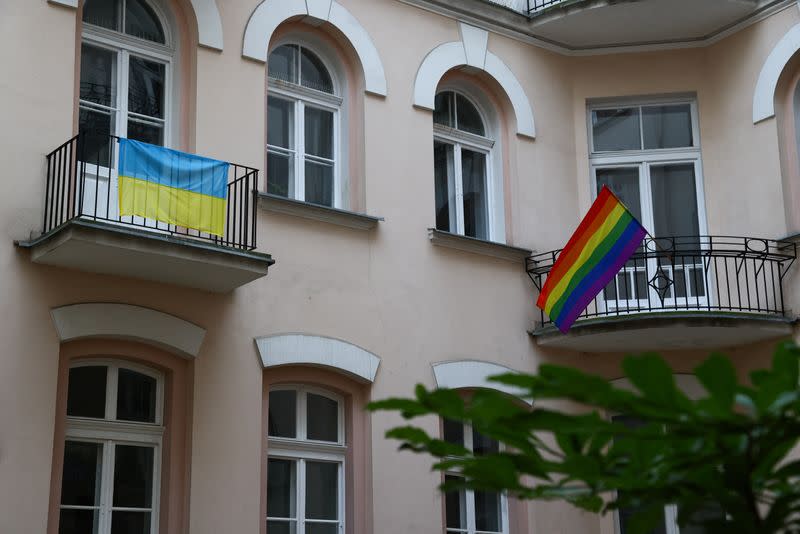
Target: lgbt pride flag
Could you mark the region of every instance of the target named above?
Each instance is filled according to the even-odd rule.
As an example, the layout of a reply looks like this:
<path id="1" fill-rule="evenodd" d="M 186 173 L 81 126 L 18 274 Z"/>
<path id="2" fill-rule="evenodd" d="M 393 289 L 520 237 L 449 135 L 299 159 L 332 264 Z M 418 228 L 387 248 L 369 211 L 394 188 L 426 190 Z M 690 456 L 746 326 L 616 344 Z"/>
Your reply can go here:
<path id="1" fill-rule="evenodd" d="M 544 310 L 562 333 L 567 333 L 577 318 L 606 285 L 611 282 L 642 241 L 647 232 L 629 211 L 605 185 L 591 208 L 555 262 L 539 295 L 537 306 Z"/>
<path id="2" fill-rule="evenodd" d="M 120 139 L 118 176 L 119 182 L 119 216 L 135 215 L 223 237 L 226 217 L 228 163 L 128 139 Z"/>

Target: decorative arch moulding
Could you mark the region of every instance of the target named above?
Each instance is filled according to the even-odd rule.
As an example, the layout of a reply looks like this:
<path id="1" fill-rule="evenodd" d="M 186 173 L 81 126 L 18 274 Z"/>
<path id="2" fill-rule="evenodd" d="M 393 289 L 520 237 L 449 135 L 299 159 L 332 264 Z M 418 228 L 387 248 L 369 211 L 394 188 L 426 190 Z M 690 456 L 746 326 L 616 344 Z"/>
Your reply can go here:
<path id="1" fill-rule="evenodd" d="M 252 13 L 245 29 L 242 56 L 261 62 L 266 62 L 270 40 L 277 27 L 288 19 L 298 16 L 308 16 L 329 23 L 339 29 L 349 41 L 355 50 L 363 69 L 366 92 L 385 97 L 388 93 L 384 67 L 377 49 L 368 32 L 348 10 L 334 0 L 264 0 Z"/>
<path id="2" fill-rule="evenodd" d="M 767 57 L 758 77 L 753 98 L 753 120 L 754 124 L 773 117 L 775 113 L 775 96 L 780 78 L 790 60 L 800 51 L 800 24 L 796 24 L 778 42 Z"/>
<path id="3" fill-rule="evenodd" d="M 84 303 L 62 306 L 51 310 L 51 316 L 60 341 L 65 342 L 82 339 L 100 338 L 133 340 L 155 346 L 186 358 L 195 358 L 198 354 L 206 333 L 205 329 L 178 317 L 152 309 L 134 305 L 111 303 Z"/>
<path id="4" fill-rule="evenodd" d="M 191 0 L 191 4 L 197 21 L 198 31 L 198 40 L 200 45 L 221 51 L 223 48 L 223 34 L 221 17 L 217 6 L 215 0 Z M 50 3 L 75 8 L 77 8 L 79 0 L 46 0 Z"/>
<path id="5" fill-rule="evenodd" d="M 374 354 L 353 344 L 334 338 L 305 334 L 281 334 L 254 339 L 264 368 L 292 365 L 307 365 L 327 368 L 339 371 L 366 383 L 373 383 L 375 379 L 380 362 L 380 358 Z"/>
<path id="6" fill-rule="evenodd" d="M 517 134 L 534 139 L 536 134 L 533 110 L 530 102 L 520 82 L 506 64 L 497 56 L 488 50 L 488 31 L 463 23 L 459 23 L 462 40 L 442 44 L 433 49 L 424 59 L 417 72 L 414 85 L 414 105 L 423 109 L 434 110 L 436 90 L 444 74 L 454 68 L 466 65 L 482 70 L 490 76 L 501 86 L 511 102 L 516 118 Z"/>
<path id="7" fill-rule="evenodd" d="M 449 361 L 436 363 L 432 365 L 437 388 L 446 389 L 490 389 L 499 391 L 518 398 L 530 406 L 533 400 L 521 397 L 522 391 L 511 386 L 487 380 L 492 376 L 517 372 L 513 369 L 491 362 L 472 360 L 463 360 L 459 361 Z"/>

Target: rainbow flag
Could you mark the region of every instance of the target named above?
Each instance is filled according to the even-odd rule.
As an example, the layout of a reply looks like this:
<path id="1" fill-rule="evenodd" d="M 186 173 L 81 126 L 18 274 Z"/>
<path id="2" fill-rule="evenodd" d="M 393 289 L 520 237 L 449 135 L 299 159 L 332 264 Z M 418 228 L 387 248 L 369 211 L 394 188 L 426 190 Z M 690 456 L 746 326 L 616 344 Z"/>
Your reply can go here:
<path id="1" fill-rule="evenodd" d="M 539 295 L 537 306 L 545 311 L 562 333 L 567 333 L 577 318 L 604 287 L 609 284 L 641 243 L 647 232 L 639 222 L 612 192 L 605 185 L 591 208 L 557 259 Z"/>
<path id="2" fill-rule="evenodd" d="M 119 185 L 119 216 L 135 215 L 224 237 L 227 197 L 228 163 L 128 139 L 120 139 L 118 175 Z"/>

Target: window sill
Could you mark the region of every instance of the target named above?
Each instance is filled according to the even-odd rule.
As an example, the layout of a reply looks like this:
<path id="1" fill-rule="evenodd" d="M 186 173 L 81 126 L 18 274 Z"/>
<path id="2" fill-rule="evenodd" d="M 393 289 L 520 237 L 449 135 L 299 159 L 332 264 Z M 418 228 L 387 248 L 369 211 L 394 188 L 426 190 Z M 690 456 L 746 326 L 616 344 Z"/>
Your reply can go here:
<path id="1" fill-rule="evenodd" d="M 377 227 L 378 223 L 384 221 L 384 217 L 377 217 L 310 203 L 266 193 L 259 193 L 259 207 L 266 211 L 294 216 L 360 230 L 371 230 Z"/>
<path id="2" fill-rule="evenodd" d="M 429 228 L 428 231 L 430 242 L 435 245 L 510 261 L 521 262 L 534 253 L 533 251 L 526 249 L 500 243 L 483 240 L 443 231 L 433 228 Z"/>

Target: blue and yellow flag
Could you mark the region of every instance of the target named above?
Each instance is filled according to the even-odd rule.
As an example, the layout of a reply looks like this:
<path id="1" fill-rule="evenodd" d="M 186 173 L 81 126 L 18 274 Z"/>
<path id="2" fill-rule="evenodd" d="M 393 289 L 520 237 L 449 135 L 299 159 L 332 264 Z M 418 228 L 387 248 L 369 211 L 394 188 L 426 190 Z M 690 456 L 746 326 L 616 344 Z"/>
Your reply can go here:
<path id="1" fill-rule="evenodd" d="M 120 139 L 119 164 L 118 174 L 119 182 L 119 211 L 121 216 L 135 215 L 224 237 L 224 230 L 226 215 L 228 163 L 128 139 Z"/>

